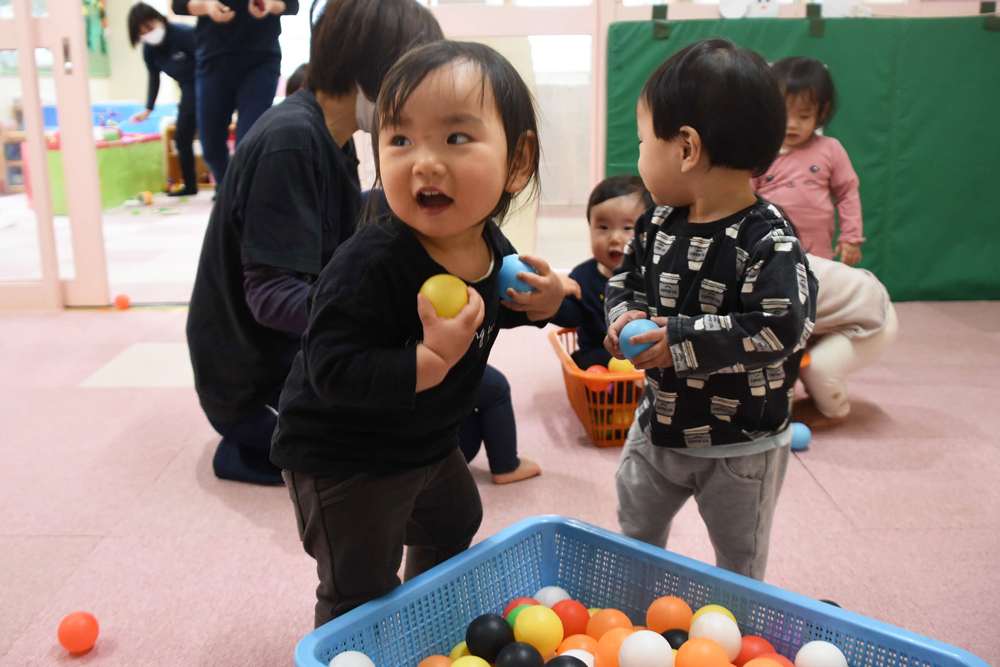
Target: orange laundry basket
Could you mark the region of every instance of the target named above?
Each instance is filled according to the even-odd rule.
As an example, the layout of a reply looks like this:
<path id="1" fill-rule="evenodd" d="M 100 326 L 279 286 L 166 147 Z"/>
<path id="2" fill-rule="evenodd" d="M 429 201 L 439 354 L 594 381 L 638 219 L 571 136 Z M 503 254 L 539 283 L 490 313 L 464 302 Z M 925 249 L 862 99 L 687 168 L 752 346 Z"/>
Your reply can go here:
<path id="1" fill-rule="evenodd" d="M 594 444 L 599 447 L 619 447 L 623 445 L 628 431 L 633 421 L 635 411 L 643 392 L 645 376 L 643 372 L 592 373 L 581 370 L 570 356 L 577 348 L 576 329 L 561 329 L 549 333 L 549 339 L 561 362 L 567 393 L 573 408 Z"/>

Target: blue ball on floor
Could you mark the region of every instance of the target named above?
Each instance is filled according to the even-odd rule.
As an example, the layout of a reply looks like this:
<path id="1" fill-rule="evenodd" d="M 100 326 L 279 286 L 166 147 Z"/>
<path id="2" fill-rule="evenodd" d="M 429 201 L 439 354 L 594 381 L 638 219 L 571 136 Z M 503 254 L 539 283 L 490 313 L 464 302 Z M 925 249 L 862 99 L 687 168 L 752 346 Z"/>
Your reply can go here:
<path id="1" fill-rule="evenodd" d="M 623 354 L 630 360 L 637 356 L 655 344 L 653 343 L 631 344 L 631 337 L 657 329 L 658 325 L 647 319 L 638 319 L 629 322 L 622 329 L 619 336 L 619 345 Z"/>
<path id="2" fill-rule="evenodd" d="M 791 447 L 792 451 L 802 451 L 807 449 L 811 440 L 811 430 L 804 424 L 796 422 L 792 426 L 792 436 Z"/>
<path id="3" fill-rule="evenodd" d="M 518 273 L 522 271 L 538 274 L 535 268 L 521 260 L 518 255 L 514 254 L 504 257 L 500 271 L 499 276 L 501 299 L 507 299 L 507 289 L 512 287 L 515 291 L 522 292 L 533 292 L 535 288 L 522 281 L 517 278 Z"/>

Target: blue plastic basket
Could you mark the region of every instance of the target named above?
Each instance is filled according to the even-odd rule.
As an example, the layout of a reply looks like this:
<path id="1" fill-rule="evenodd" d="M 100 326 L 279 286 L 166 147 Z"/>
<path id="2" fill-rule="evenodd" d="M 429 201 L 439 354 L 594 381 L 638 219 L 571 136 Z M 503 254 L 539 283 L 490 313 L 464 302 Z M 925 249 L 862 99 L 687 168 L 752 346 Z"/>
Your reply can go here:
<path id="1" fill-rule="evenodd" d="M 614 607 L 624 612 L 637 624 L 644 624 L 646 609 L 658 596 L 679 595 L 694 608 L 713 603 L 723 605 L 735 614 L 742 632 L 767 638 L 785 657 L 793 658 L 799 647 L 810 640 L 827 640 L 842 649 L 852 667 L 988 667 L 987 663 L 968 652 L 874 620 L 573 520 L 552 515 L 523 520 L 379 599 L 366 604 L 306 635 L 297 646 L 294 662 L 300 667 L 327 665 L 333 656 L 349 649 L 367 654 L 378 667 L 415 667 L 420 660 L 432 654 L 446 654 L 463 639 L 468 622 L 485 613 L 500 613 L 513 598 L 530 595 L 546 585 L 559 585 L 587 607 Z"/>

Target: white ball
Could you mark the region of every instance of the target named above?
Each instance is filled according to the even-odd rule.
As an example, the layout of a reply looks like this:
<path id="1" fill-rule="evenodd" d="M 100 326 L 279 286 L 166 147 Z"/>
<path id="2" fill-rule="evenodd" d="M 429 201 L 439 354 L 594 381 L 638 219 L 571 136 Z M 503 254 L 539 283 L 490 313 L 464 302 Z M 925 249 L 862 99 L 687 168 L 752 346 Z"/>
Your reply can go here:
<path id="1" fill-rule="evenodd" d="M 540 604 L 550 608 L 559 602 L 571 598 L 567 591 L 557 586 L 548 586 L 541 589 L 532 597 Z"/>
<path id="2" fill-rule="evenodd" d="M 375 667 L 373 661 L 363 653 L 355 651 L 348 651 L 335 656 L 330 663 L 330 667 Z"/>
<path id="3" fill-rule="evenodd" d="M 734 660 L 739 654 L 742 647 L 742 638 L 737 624 L 729 617 L 721 613 L 714 612 L 702 615 L 693 622 L 689 631 L 689 638 L 706 638 L 716 642 L 725 650 L 730 661 Z"/>
<path id="4" fill-rule="evenodd" d="M 844 654 L 837 646 L 825 641 L 813 641 L 803 645 L 796 655 L 794 663 L 796 667 L 848 667 L 848 662 Z"/>
<path id="5" fill-rule="evenodd" d="M 594 667 L 595 656 L 581 649 L 574 649 L 562 653 L 561 656 L 568 656 L 576 658 L 584 662 L 589 667 Z"/>
<path id="6" fill-rule="evenodd" d="M 659 634 L 651 631 L 638 631 L 628 636 L 622 644 L 619 653 L 619 667 L 648 667 L 653 664 L 659 667 L 673 667 L 674 659 L 673 651 L 666 639 Z"/>

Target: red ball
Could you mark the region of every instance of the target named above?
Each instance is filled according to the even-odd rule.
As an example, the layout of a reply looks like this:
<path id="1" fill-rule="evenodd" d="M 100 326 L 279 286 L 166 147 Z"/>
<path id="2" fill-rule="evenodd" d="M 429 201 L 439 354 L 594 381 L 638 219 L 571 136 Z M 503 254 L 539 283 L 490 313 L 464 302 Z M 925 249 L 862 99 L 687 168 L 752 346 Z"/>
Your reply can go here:
<path id="1" fill-rule="evenodd" d="M 72 653 L 81 653 L 90 650 L 93 646 L 98 636 L 99 630 L 98 622 L 94 616 L 86 612 L 78 611 L 67 615 L 61 622 L 58 628 L 58 639 L 61 645 Z"/>
<path id="2" fill-rule="evenodd" d="M 743 667 L 749 661 L 753 659 L 768 654 L 776 653 L 776 650 L 770 642 L 760 637 L 751 635 L 747 635 L 742 638 L 742 646 L 740 652 L 733 663 L 737 667 Z"/>
<path id="3" fill-rule="evenodd" d="M 521 605 L 530 605 L 532 606 L 540 604 L 537 601 L 529 597 L 519 597 L 511 602 L 504 610 L 503 617 L 506 618 L 512 610 Z"/>
<path id="4" fill-rule="evenodd" d="M 129 308 L 130 304 L 130 300 L 128 296 L 124 294 L 120 294 L 115 297 L 114 303 L 116 307 L 120 310 L 124 310 Z"/>
<path id="5" fill-rule="evenodd" d="M 756 657 L 769 659 L 774 661 L 778 663 L 784 667 L 795 667 L 793 662 L 787 658 L 776 653 L 775 651 L 771 653 L 762 654 Z"/>
<path id="6" fill-rule="evenodd" d="M 580 634 L 586 634 L 587 625 L 591 617 L 587 608 L 582 604 L 574 600 L 563 600 L 553 605 L 552 609 L 559 617 L 562 622 L 564 630 L 564 637 L 568 637 Z"/>

